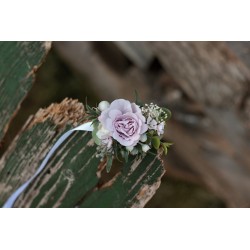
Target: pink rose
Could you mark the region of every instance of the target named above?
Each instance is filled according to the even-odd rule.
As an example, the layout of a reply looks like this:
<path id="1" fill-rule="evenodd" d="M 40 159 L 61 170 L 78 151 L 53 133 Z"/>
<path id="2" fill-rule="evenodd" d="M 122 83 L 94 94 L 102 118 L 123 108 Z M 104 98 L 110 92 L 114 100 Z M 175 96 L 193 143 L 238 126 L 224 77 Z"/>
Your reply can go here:
<path id="1" fill-rule="evenodd" d="M 104 127 L 106 129 L 110 132 L 112 137 L 119 142 L 122 146 L 135 146 L 139 141 L 141 135 L 147 131 L 148 127 L 145 123 L 146 120 L 144 116 L 142 115 L 141 110 L 138 105 L 135 104 L 123 99 L 117 99 L 111 103 L 109 107 L 103 111 L 99 117 L 99 120 Z"/>

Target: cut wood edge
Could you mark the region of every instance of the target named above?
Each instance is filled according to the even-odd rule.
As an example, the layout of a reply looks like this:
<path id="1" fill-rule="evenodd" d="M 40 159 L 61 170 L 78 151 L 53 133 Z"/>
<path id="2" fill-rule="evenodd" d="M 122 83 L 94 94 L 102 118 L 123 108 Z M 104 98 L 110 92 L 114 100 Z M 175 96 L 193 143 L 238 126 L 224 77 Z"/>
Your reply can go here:
<path id="1" fill-rule="evenodd" d="M 85 110 L 83 104 L 79 102 L 75 99 L 66 98 L 60 103 L 53 103 L 48 107 L 39 109 L 36 114 L 29 117 L 24 125 L 14 139 L 8 148 L 4 153 L 0 161 L 0 172 L 2 168 L 3 170 L 5 159 L 15 150 L 16 144 L 19 138 L 25 130 L 30 130 L 34 126 L 38 124 L 49 120 L 57 127 L 59 131 L 63 130 L 66 125 L 76 126 L 77 125 L 84 120 L 85 114 Z"/>
<path id="2" fill-rule="evenodd" d="M 84 105 L 78 101 L 79 100 L 69 98 L 65 98 L 61 103 L 53 103 L 48 107 L 44 109 L 39 109 L 32 120 L 28 126 L 28 128 L 30 128 L 39 123 L 42 123 L 48 120 L 50 120 L 56 125 L 60 127 L 62 127 L 67 124 L 71 124 L 74 126 L 76 126 L 85 119 L 85 112 Z"/>

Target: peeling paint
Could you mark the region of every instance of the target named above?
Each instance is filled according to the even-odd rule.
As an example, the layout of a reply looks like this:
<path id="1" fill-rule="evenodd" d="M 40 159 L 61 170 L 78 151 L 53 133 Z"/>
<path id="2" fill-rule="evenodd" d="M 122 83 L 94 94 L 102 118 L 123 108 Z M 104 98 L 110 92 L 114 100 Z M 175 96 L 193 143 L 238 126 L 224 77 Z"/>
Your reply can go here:
<path id="1" fill-rule="evenodd" d="M 161 182 L 159 179 L 158 181 L 151 185 L 146 184 L 142 186 L 142 187 L 136 197 L 136 201 L 137 200 L 132 206 L 132 208 L 141 208 L 145 206 L 148 201 L 152 198 L 156 191 L 159 187 Z"/>

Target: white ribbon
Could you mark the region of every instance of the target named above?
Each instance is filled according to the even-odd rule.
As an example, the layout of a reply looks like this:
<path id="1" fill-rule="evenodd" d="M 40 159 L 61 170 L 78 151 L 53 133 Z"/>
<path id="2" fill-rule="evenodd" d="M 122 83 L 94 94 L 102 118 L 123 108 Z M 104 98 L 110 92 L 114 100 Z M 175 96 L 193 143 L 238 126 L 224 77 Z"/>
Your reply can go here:
<path id="1" fill-rule="evenodd" d="M 51 157 L 61 144 L 75 131 L 93 131 L 92 121 L 87 123 L 83 124 L 73 129 L 68 131 L 62 135 L 50 150 L 41 164 L 33 176 L 21 186 L 11 195 L 3 206 L 3 208 L 12 208 L 16 200 L 20 195 L 37 176 L 39 175 L 46 165 Z"/>

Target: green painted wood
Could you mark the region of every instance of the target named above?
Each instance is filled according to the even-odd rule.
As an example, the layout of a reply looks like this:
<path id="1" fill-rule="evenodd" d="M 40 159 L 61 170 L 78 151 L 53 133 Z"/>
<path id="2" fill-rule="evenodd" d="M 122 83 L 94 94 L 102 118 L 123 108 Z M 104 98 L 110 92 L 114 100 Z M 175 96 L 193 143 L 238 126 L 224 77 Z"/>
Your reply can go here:
<path id="1" fill-rule="evenodd" d="M 105 173 L 105 164 L 100 163 L 98 158 L 95 157 L 96 148 L 89 132 L 82 132 L 78 131 L 73 134 L 61 147 L 54 155 L 42 173 L 38 176 L 24 193 L 20 196 L 15 204 L 15 207 L 143 207 L 152 196 L 160 184 L 160 179 L 164 172 L 164 169 L 158 156 L 150 155 L 139 161 L 132 159 L 131 163 L 121 167 L 114 177 Z M 84 121 L 84 110 L 83 105 L 74 100 L 65 99 L 62 103 L 52 105 L 47 109 L 38 111 L 38 113 L 27 122 L 19 136 L 13 141 L 8 150 L 0 161 L 0 205 L 1 207 L 11 193 L 29 178 L 35 171 L 49 150 L 60 136 L 66 131 Z M 102 177 L 106 175 L 106 179 Z"/>
<path id="2" fill-rule="evenodd" d="M 80 205 L 80 207 L 104 207 L 108 208 L 113 207 L 143 207 L 147 202 L 154 194 L 157 188 L 159 187 L 161 178 L 163 173 L 163 169 L 161 160 L 157 157 L 153 155 L 148 155 L 141 161 L 137 161 L 133 160 L 132 162 L 123 166 L 122 171 L 116 176 L 107 184 L 98 190 L 93 191 Z"/>
<path id="3" fill-rule="evenodd" d="M 0 42 L 0 118 L 0 142 L 3 137 L 8 127 L 9 122 L 13 116 L 17 111 L 22 101 L 25 97 L 28 92 L 31 88 L 34 77 L 34 73 L 44 57 L 47 53 L 50 47 L 50 43 L 46 42 Z"/>

